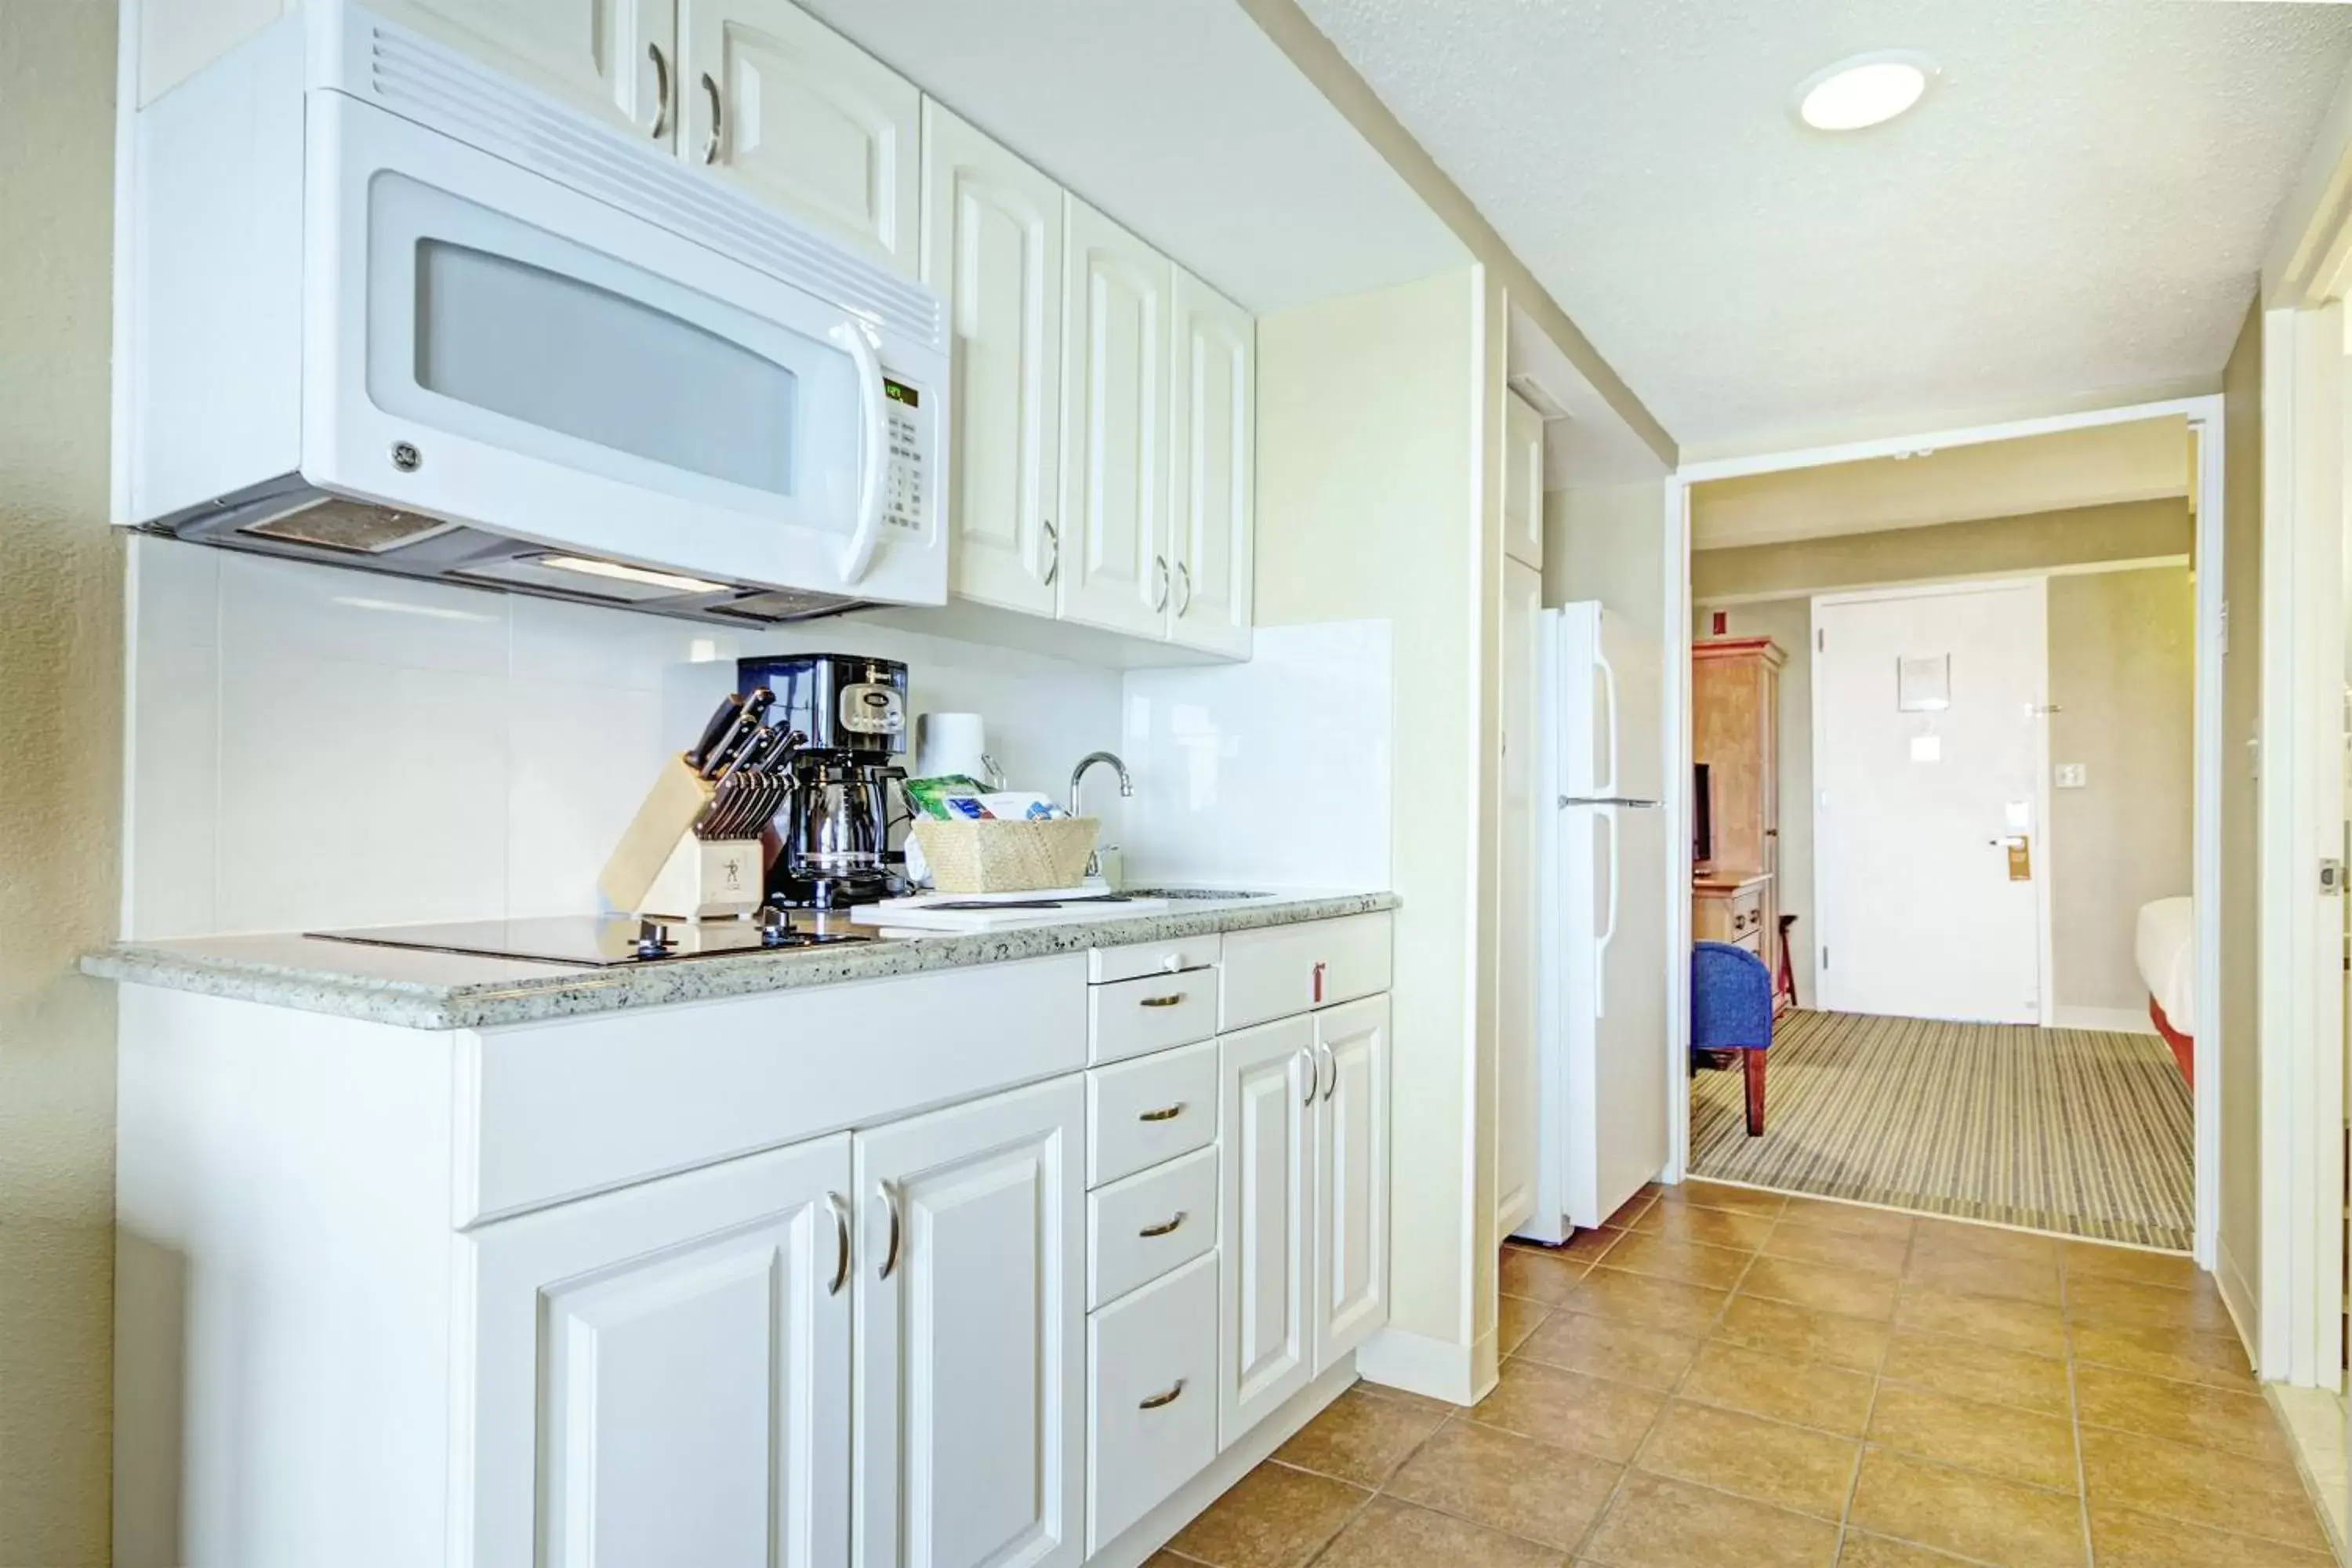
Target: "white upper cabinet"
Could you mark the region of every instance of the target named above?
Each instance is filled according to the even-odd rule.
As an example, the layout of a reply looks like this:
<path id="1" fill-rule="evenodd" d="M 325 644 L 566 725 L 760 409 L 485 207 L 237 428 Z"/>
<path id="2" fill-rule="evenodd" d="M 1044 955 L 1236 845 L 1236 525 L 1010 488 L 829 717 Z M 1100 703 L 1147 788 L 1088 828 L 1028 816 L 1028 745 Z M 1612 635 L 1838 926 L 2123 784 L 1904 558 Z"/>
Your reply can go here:
<path id="1" fill-rule="evenodd" d="M 471 54 L 615 128 L 671 145 L 682 89 L 675 38 L 677 0 L 370 0 L 370 9 Z M 166 0 L 147 0 L 151 11 Z"/>
<path id="2" fill-rule="evenodd" d="M 1076 1075 L 857 1134 L 854 1140 L 863 1238 L 856 1274 L 855 1561 L 863 1568 L 1066 1568 L 1084 1557 L 1084 1087 Z"/>
<path id="3" fill-rule="evenodd" d="M 1243 658 L 1251 652 L 1255 470 L 1255 336 L 1253 318 L 1181 269 L 1174 269 L 1171 313 L 1171 516 L 1176 583 L 1169 610 L 1169 637 L 1175 642 Z"/>
<path id="4" fill-rule="evenodd" d="M 1503 489 L 1505 546 L 1507 556 L 1539 570 L 1542 565 L 1544 495 L 1544 422 L 1540 414 L 1516 392 L 1505 392 L 1505 470 Z"/>
<path id="5" fill-rule="evenodd" d="M 919 94 L 917 89 L 786 0 L 678 0 L 680 156 L 710 167 L 769 203 L 855 246 L 885 266 L 911 278 L 918 272 Z"/>
<path id="6" fill-rule="evenodd" d="M 923 103 L 923 230 L 920 277 L 948 301 L 955 377 L 949 505 L 951 588 L 970 600 L 1049 616 L 1055 613 L 1058 536 L 1052 521 L 1059 486 L 1064 200 L 1060 187 L 938 104 Z"/>
<path id="7" fill-rule="evenodd" d="M 1174 584 L 1167 527 L 1169 357 L 1173 268 L 1166 258 L 1075 196 L 1066 200 L 1064 357 L 1064 418 L 1059 614 L 1063 619 L 1151 638 L 1163 637 Z"/>
<path id="8" fill-rule="evenodd" d="M 850 1307 L 845 1197 L 851 1175 L 850 1137 L 845 1134 L 622 1190 L 486 1226 L 458 1243 L 472 1252 L 474 1308 L 473 1563 L 562 1565 L 693 1563 L 698 1568 L 814 1568 L 845 1563 L 849 1545 Z"/>
<path id="9" fill-rule="evenodd" d="M 1227 1447 L 1309 1382 L 1315 1372 L 1311 1299 L 1317 1173 L 1313 1143 L 1320 1067 L 1312 1020 L 1299 1016 L 1219 1037 L 1222 1113 L 1222 1324 L 1219 1380 L 1220 1447 Z"/>
<path id="10" fill-rule="evenodd" d="M 1315 1112 L 1319 1169 L 1316 1172 L 1315 1280 L 1313 1290 L 1315 1368 L 1318 1374 L 1360 1345 L 1386 1321 L 1388 1296 L 1388 1156 L 1391 1058 L 1390 998 L 1385 994 L 1318 1012 L 1313 1020 L 1322 1080 Z"/>

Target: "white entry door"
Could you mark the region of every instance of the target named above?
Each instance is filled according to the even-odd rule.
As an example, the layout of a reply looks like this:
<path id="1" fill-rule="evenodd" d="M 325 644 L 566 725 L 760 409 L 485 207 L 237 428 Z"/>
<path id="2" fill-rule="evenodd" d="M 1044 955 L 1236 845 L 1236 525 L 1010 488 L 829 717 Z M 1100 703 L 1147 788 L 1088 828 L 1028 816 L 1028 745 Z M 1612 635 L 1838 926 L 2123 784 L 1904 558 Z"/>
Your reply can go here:
<path id="1" fill-rule="evenodd" d="M 2047 661 L 2044 584 L 2039 580 L 1818 598 L 1813 603 L 1819 997 L 1827 1010 L 1941 1019 L 2035 1024 L 2042 1016 L 2048 853 L 2044 831 Z"/>

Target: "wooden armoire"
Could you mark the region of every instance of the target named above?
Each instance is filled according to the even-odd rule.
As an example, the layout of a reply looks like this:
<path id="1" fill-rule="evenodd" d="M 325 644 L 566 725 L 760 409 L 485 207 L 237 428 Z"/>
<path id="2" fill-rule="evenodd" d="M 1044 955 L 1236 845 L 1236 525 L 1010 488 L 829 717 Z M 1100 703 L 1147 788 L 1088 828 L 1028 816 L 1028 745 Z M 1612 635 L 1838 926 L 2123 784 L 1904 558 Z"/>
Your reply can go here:
<path id="1" fill-rule="evenodd" d="M 1779 931 L 1779 679 L 1786 656 L 1769 637 L 1701 641 L 1693 647 L 1692 711 L 1694 761 L 1707 767 L 1711 825 L 1710 854 L 1694 871 L 1693 932 L 1697 940 L 1730 942 L 1755 952 L 1778 975 L 1781 959 Z"/>

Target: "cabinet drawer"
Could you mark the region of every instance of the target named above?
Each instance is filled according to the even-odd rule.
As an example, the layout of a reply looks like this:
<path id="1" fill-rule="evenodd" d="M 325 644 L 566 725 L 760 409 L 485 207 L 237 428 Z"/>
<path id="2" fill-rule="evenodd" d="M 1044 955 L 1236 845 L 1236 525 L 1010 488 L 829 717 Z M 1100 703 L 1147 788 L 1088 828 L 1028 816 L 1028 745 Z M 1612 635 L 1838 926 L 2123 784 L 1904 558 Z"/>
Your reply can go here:
<path id="1" fill-rule="evenodd" d="M 1088 1072 L 1088 1187 L 1100 1186 L 1211 1143 L 1217 1132 L 1216 1047 L 1212 1040 Z"/>
<path id="2" fill-rule="evenodd" d="M 1214 1373 L 1217 1310 L 1216 1260 L 1213 1252 L 1092 1316 L 1088 1325 L 1087 1552 L 1097 1552 L 1211 1463 L 1217 1454 Z"/>
<path id="3" fill-rule="evenodd" d="M 1091 950 L 1089 953 L 1089 981 L 1097 984 L 1128 980 L 1148 975 L 1171 973 L 1213 966 L 1221 957 L 1222 939 L 1213 933 L 1205 936 Z"/>
<path id="4" fill-rule="evenodd" d="M 1219 1030 L 1225 1032 L 1383 992 L 1390 988 L 1391 918 L 1386 911 L 1336 920 L 1231 933 L 1224 937 Z"/>
<path id="5" fill-rule="evenodd" d="M 1090 986 L 1087 993 L 1089 1014 L 1089 1062 L 1097 1064 L 1120 1060 L 1178 1045 L 1210 1039 L 1217 1030 L 1218 971 L 1209 968 Z"/>
<path id="6" fill-rule="evenodd" d="M 1217 1152 L 1211 1147 L 1130 1177 L 1089 1194 L 1088 1307 L 1097 1308 L 1211 1249 L 1216 1239 L 1218 1198 Z"/>

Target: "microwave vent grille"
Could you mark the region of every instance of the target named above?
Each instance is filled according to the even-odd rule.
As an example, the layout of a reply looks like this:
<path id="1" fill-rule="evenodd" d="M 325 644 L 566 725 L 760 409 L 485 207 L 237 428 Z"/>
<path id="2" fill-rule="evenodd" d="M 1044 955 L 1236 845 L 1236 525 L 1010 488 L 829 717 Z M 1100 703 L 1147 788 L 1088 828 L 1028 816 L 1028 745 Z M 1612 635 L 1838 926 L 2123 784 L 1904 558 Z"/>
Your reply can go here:
<path id="1" fill-rule="evenodd" d="M 302 504 L 257 521 L 243 523 L 239 531 L 266 539 L 352 553 L 374 555 L 399 549 L 452 531 L 457 525 L 436 519 L 383 509 L 309 491 Z"/>
<path id="2" fill-rule="evenodd" d="M 663 226 L 738 262 L 820 296 L 870 321 L 886 337 L 946 352 L 944 308 L 935 295 L 655 152 L 592 124 L 453 52 L 398 28 L 371 22 L 366 50 L 366 89 L 383 107 L 625 210 L 647 214 Z"/>

